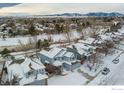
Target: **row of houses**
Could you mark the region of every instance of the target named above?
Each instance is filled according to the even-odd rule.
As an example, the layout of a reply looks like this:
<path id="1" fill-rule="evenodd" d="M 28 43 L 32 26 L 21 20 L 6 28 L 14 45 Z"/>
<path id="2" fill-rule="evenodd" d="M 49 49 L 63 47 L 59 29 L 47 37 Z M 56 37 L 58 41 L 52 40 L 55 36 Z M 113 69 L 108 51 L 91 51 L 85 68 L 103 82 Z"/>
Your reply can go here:
<path id="1" fill-rule="evenodd" d="M 0 37 L 4 36 L 5 37 L 10 37 L 15 35 L 18 34 L 26 33 L 28 31 L 27 26 L 28 25 L 23 25 L 19 23 L 15 23 L 15 26 L 12 27 L 7 25 L 8 24 L 4 24 L 0 25 Z"/>
<path id="2" fill-rule="evenodd" d="M 72 70 L 78 67 L 82 64 L 83 64 L 84 61 L 90 61 L 90 62 L 94 61 L 96 53 L 101 52 L 101 53 L 105 53 L 106 56 L 107 54 L 109 50 L 109 49 L 113 48 L 115 43 L 119 43 L 123 38 L 123 35 L 121 33 L 117 32 L 108 32 L 106 33 L 98 35 L 96 38 L 90 38 L 92 37 L 85 39 L 87 40 L 80 40 L 76 43 L 71 44 L 65 47 L 56 47 L 48 51 L 44 50 L 40 51 L 39 55 L 40 55 L 41 62 L 44 64 L 51 64 L 55 66 L 57 66 L 61 68 L 63 68 L 67 70 Z"/>

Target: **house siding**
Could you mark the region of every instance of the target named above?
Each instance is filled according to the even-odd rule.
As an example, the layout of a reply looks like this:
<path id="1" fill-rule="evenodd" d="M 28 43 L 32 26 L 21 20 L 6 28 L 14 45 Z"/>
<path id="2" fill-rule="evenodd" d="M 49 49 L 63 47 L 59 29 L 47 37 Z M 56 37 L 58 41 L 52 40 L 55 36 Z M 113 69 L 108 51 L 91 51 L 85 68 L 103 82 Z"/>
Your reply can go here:
<path id="1" fill-rule="evenodd" d="M 77 64 L 73 64 L 71 68 L 73 70 L 81 66 L 81 63 L 75 63 Z"/>
<path id="2" fill-rule="evenodd" d="M 73 70 L 81 66 L 81 63 L 76 63 L 72 65 L 66 64 L 68 63 L 63 63 L 63 67 L 67 70 L 69 70 L 67 71 Z"/>
<path id="3" fill-rule="evenodd" d="M 63 63 L 63 67 L 67 70 L 70 71 L 71 69 L 71 65 L 67 64 L 68 63 Z"/>
<path id="4" fill-rule="evenodd" d="M 54 60 L 44 55 L 40 54 L 40 59 L 42 63 L 46 63 L 44 62 L 47 61 L 51 63 L 54 61 Z"/>
<path id="5" fill-rule="evenodd" d="M 67 51 L 74 53 L 75 57 L 79 60 L 81 60 L 81 56 L 76 50 L 71 48 L 67 48 Z"/>

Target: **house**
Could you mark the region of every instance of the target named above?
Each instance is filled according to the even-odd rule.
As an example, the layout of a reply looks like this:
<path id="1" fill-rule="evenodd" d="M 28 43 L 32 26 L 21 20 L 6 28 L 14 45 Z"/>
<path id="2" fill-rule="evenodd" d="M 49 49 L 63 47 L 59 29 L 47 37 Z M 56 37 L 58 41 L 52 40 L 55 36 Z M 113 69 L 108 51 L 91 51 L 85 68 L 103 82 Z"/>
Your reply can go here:
<path id="1" fill-rule="evenodd" d="M 76 29 L 77 27 L 77 25 L 75 24 L 70 24 L 69 27 L 71 29 Z"/>
<path id="2" fill-rule="evenodd" d="M 45 63 L 46 64 L 51 64 L 55 66 L 60 68 L 62 70 L 64 68 L 68 70 L 70 70 L 74 68 L 73 66 L 72 68 L 72 64 L 77 62 L 76 59 L 77 59 L 75 55 L 74 54 L 74 53 L 68 51 L 64 48 L 60 48 L 56 47 L 54 48 L 49 51 L 42 50 L 40 53 L 41 62 Z"/>
<path id="3" fill-rule="evenodd" d="M 35 57 L 26 57 L 24 61 L 20 62 L 16 61 L 6 61 L 6 65 L 5 66 L 7 69 L 7 79 L 9 82 L 9 84 L 20 85 L 43 85 L 47 84 L 47 80 L 48 76 L 46 74 L 45 70 L 45 66 L 41 63 L 39 59 Z"/>
<path id="4" fill-rule="evenodd" d="M 49 51 L 44 50 L 40 51 L 40 54 L 41 62 L 45 63 L 49 63 L 54 65 L 55 63 L 55 61 L 60 60 L 61 60 L 61 55 L 65 53 L 65 49 L 61 48 L 54 47 L 56 48 L 53 48 Z M 62 66 L 62 63 L 61 64 Z"/>
<path id="5" fill-rule="evenodd" d="M 85 40 L 80 40 L 77 42 L 87 44 L 93 46 L 94 41 L 95 43 L 95 38 L 92 38 L 90 37 Z"/>
<path id="6" fill-rule="evenodd" d="M 63 67 L 67 70 L 72 70 L 80 66 L 81 65 L 79 61 L 78 59 L 77 61 L 77 59 L 73 52 L 66 51 L 66 52 L 62 57 Z"/>
<path id="7" fill-rule="evenodd" d="M 109 49 L 114 47 L 114 42 L 111 36 L 106 34 L 102 34 L 104 35 L 98 35 L 95 41 L 94 40 L 94 44 L 96 47 L 96 52 L 102 53 L 106 53 L 104 54 L 107 55 L 109 51 Z"/>
<path id="8" fill-rule="evenodd" d="M 19 23 L 15 24 L 16 27 L 14 33 L 17 34 L 23 34 L 27 32 L 28 32 L 28 28 L 26 24 L 25 26 L 23 23 L 23 25 Z"/>
<path id="9" fill-rule="evenodd" d="M 35 24 L 34 25 L 35 29 L 42 32 L 44 31 L 43 27 L 44 26 L 38 23 L 37 23 Z"/>
<path id="10" fill-rule="evenodd" d="M 111 33 L 106 33 L 106 35 L 111 37 L 114 42 L 115 43 L 119 43 L 122 39 L 123 41 L 123 35 L 121 33 L 117 32 L 109 32 Z"/>
<path id="11" fill-rule="evenodd" d="M 96 48 L 87 44 L 81 43 L 75 43 L 77 44 L 72 44 L 72 45 L 67 47 L 68 51 L 70 51 L 74 53 L 75 55 L 76 57 L 77 55 L 77 59 L 80 60 L 82 61 L 80 62 L 86 61 L 84 60 L 89 60 L 94 53 L 95 55 L 95 51 L 94 51 Z"/>
<path id="12" fill-rule="evenodd" d="M 95 41 L 94 42 L 95 45 L 99 45 L 102 46 L 106 44 L 107 43 L 112 43 L 113 41 L 111 37 L 112 36 L 109 36 L 105 34 L 101 35 L 99 35 L 97 36 Z"/>
<path id="13" fill-rule="evenodd" d="M 55 69 L 57 66 L 57 70 L 58 68 L 61 72 L 63 69 L 63 64 L 62 59 L 62 55 L 66 52 L 64 48 L 60 48 L 54 47 L 56 48 L 53 48 L 49 51 L 44 50 L 40 51 L 39 56 L 42 63 L 48 68 L 48 72 L 49 72 L 49 68 L 52 68 L 50 67 L 48 66 L 51 65 L 54 67 L 55 65 Z"/>
<path id="14" fill-rule="evenodd" d="M 115 26 L 119 24 L 119 21 L 117 21 L 113 20 L 112 23 L 113 21 L 113 25 L 115 25 Z"/>

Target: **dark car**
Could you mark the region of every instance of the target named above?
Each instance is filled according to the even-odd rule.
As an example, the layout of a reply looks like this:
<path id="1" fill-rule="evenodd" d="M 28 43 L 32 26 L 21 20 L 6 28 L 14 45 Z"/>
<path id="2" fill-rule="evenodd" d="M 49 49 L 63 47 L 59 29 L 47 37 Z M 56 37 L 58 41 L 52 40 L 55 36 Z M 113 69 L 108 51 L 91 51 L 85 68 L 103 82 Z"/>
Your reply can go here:
<path id="1" fill-rule="evenodd" d="M 107 75 L 110 71 L 110 69 L 106 67 L 102 70 L 102 74 L 105 75 Z"/>
<path id="2" fill-rule="evenodd" d="M 119 59 L 114 59 L 112 62 L 115 64 L 119 63 Z"/>

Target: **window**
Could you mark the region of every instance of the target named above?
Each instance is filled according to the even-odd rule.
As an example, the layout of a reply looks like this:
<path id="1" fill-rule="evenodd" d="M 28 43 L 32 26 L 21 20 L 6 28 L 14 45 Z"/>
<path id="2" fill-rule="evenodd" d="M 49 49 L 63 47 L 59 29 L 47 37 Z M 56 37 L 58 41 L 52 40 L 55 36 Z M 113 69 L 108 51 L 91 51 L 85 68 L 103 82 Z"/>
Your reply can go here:
<path id="1" fill-rule="evenodd" d="M 33 71 L 29 71 L 28 74 L 28 75 L 32 75 L 33 73 Z"/>
<path id="2" fill-rule="evenodd" d="M 76 58 L 72 57 L 72 61 L 73 60 Z"/>
<path id="3" fill-rule="evenodd" d="M 58 59 L 54 58 L 55 61 Z"/>

